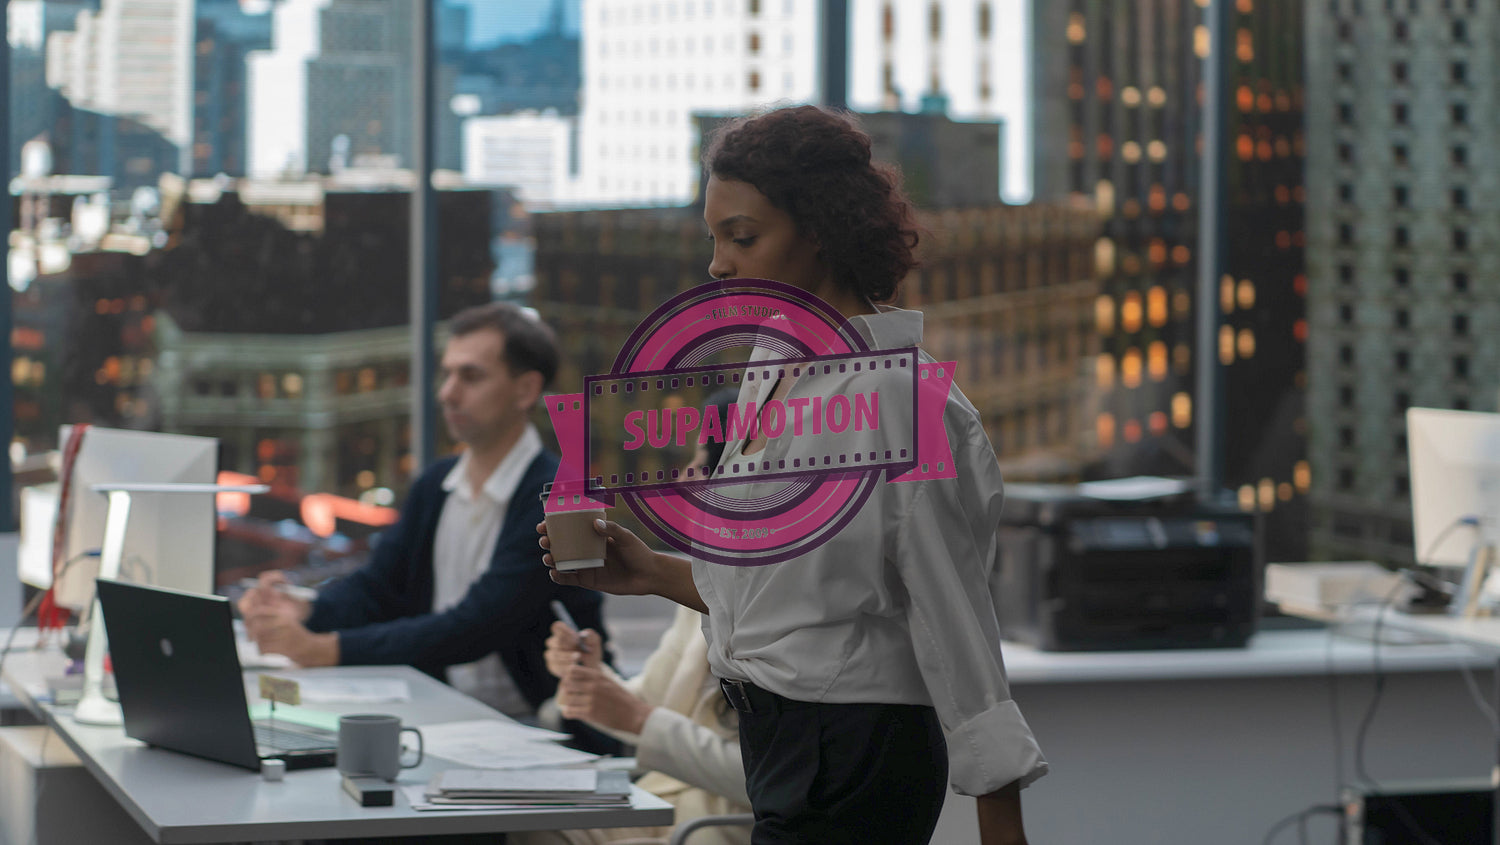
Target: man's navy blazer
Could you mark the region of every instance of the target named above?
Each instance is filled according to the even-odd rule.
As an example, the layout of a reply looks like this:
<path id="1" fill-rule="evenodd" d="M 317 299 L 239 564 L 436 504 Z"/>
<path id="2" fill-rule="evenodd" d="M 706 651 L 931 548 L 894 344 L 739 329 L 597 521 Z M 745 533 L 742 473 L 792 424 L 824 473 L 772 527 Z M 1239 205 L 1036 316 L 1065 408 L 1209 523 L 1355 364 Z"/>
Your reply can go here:
<path id="1" fill-rule="evenodd" d="M 559 458 L 546 450 L 532 461 L 513 494 L 488 568 L 455 606 L 441 613 L 432 613 L 434 589 L 433 557 L 435 534 L 447 493 L 441 484 L 457 461 L 456 456 L 436 462 L 414 482 L 397 523 L 383 532 L 369 562 L 363 568 L 321 589 L 306 625 L 312 632 L 339 631 L 340 662 L 345 665 L 408 664 L 444 681 L 447 667 L 498 653 L 520 692 L 535 707 L 554 694 L 558 680 L 546 670 L 543 654 L 551 623 L 556 619 L 549 601 L 559 599 L 579 625 L 603 633 L 600 593 L 553 583 L 543 562 L 535 526 L 544 519 L 540 496 L 543 483 L 554 478 Z"/>

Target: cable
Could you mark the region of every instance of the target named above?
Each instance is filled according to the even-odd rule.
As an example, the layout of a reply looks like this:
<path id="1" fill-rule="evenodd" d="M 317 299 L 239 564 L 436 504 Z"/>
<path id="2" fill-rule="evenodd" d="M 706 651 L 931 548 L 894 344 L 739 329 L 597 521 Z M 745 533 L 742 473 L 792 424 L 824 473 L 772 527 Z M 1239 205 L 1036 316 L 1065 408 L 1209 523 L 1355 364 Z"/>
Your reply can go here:
<path id="1" fill-rule="evenodd" d="M 1273 825 L 1263 840 L 1262 845 L 1270 845 L 1282 830 L 1294 824 L 1298 825 L 1300 838 L 1305 844 L 1306 840 L 1305 822 L 1307 818 L 1320 813 L 1328 813 L 1336 815 L 1342 818 L 1343 808 L 1338 805 L 1314 805 L 1285 817 Z"/>
<path id="2" fill-rule="evenodd" d="M 46 590 L 37 592 L 27 604 L 23 607 L 21 615 L 8 634 L 4 647 L 0 649 L 0 676 L 3 676 L 3 667 L 6 659 L 12 648 L 17 633 L 25 621 L 35 614 L 43 599 L 47 595 Z M 64 563 L 54 578 L 54 583 L 59 579 L 77 562 L 88 557 L 98 557 L 98 550 L 89 550 L 78 554 Z"/>

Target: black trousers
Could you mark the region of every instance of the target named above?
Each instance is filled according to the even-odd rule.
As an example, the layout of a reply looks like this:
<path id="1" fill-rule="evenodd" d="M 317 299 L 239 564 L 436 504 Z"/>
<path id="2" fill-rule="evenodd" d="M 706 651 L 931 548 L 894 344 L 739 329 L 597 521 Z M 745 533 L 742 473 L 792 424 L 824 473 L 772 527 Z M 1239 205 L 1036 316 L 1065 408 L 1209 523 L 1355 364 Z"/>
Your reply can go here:
<path id="1" fill-rule="evenodd" d="M 933 833 L 947 792 L 947 754 L 943 733 L 932 707 L 882 704 L 814 704 L 792 701 L 752 687 L 752 713 L 740 708 L 740 741 L 747 778 L 747 789 L 756 819 L 752 834 L 752 845 L 848 845 L 928 843 Z"/>

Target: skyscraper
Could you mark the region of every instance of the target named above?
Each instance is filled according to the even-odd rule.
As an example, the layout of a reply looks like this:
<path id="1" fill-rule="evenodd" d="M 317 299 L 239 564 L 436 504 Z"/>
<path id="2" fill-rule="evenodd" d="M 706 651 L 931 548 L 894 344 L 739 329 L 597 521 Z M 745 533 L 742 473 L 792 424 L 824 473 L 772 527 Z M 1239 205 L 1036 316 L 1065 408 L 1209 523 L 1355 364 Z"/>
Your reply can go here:
<path id="1" fill-rule="evenodd" d="M 1323 47 L 1308 54 L 1308 165 L 1309 407 L 1311 419 L 1312 545 L 1316 554 L 1409 562 L 1428 551 L 1413 549 L 1405 410 L 1411 406 L 1495 411 L 1500 384 L 1500 337 L 1485 328 L 1500 325 L 1500 288 L 1493 279 L 1500 252 L 1500 208 L 1493 185 L 1500 129 L 1490 118 L 1500 86 L 1492 67 L 1500 43 L 1500 8 L 1476 0 L 1382 3 L 1337 0 L 1307 5 L 1308 40 Z"/>
<path id="2" fill-rule="evenodd" d="M 48 58 L 47 82 L 61 91 L 75 107 L 107 115 L 133 118 L 162 135 L 180 150 L 179 169 L 185 171 L 190 165 L 193 117 L 193 49 L 195 33 L 193 0 L 103 0 L 97 12 L 86 10 L 78 12 L 76 32 L 56 32 L 48 38 L 47 49 L 57 54 Z"/>
<path id="3" fill-rule="evenodd" d="M 678 204 L 692 199 L 698 182 L 697 139 L 692 120 L 693 112 L 739 113 L 758 105 L 779 101 L 808 102 L 816 95 L 817 4 L 784 0 L 701 0 L 665 4 L 646 0 L 601 0 L 585 4 L 581 28 L 583 84 L 581 95 L 579 201 L 616 204 Z"/>
<path id="4" fill-rule="evenodd" d="M 1190 474 L 1196 467 L 1191 430 L 1196 416 L 1192 377 L 1195 366 L 1222 364 L 1226 389 L 1224 483 L 1238 492 L 1242 507 L 1268 512 L 1271 559 L 1299 559 L 1304 555 L 1305 433 L 1301 383 L 1305 341 L 1302 209 L 1302 4 L 1291 0 L 1235 0 L 1228 10 L 1230 52 L 1222 58 L 1230 101 L 1225 149 L 1203 150 L 1203 61 L 1211 50 L 1205 0 L 1061 0 L 1034 4 L 1034 96 L 1037 199 L 1074 195 L 1092 199 L 1100 222 L 1093 256 L 1104 281 L 1094 317 L 1104 345 L 1094 367 L 1100 410 L 1094 422 L 1105 457 L 1094 473 L 1107 476 L 1143 473 Z M 1215 156 L 1226 172 L 1224 271 L 1217 301 L 1195 302 L 1204 155 Z M 1194 315 L 1197 308 L 1219 309 L 1218 362 L 1194 361 Z"/>
<path id="5" fill-rule="evenodd" d="M 195 37 L 197 46 L 195 53 L 193 142 L 191 152 L 191 175 L 208 176 L 223 173 L 232 176 L 243 176 L 247 173 L 248 109 L 247 84 L 247 56 L 250 51 L 268 49 L 271 44 L 271 17 L 270 13 L 246 14 L 236 0 L 198 0 Z"/>

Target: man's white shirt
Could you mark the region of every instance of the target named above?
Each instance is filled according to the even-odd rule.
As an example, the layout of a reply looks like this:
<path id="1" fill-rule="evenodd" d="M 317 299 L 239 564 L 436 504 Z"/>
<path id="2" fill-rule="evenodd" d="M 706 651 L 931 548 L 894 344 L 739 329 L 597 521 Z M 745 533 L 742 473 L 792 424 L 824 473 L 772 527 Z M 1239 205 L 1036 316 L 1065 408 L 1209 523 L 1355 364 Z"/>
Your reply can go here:
<path id="1" fill-rule="evenodd" d="M 508 508 L 525 471 L 544 448 L 536 428 L 529 424 L 515 445 L 476 492 L 467 481 L 471 453 L 464 451 L 441 485 L 448 494 L 438 522 L 433 553 L 434 583 L 433 613 L 441 613 L 458 604 L 475 581 L 489 568 Z M 474 662 L 448 667 L 448 680 L 455 688 L 511 716 L 529 716 L 533 710 L 513 681 L 498 654 L 491 653 Z"/>

